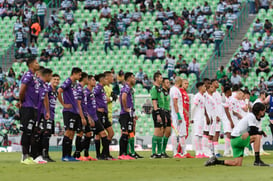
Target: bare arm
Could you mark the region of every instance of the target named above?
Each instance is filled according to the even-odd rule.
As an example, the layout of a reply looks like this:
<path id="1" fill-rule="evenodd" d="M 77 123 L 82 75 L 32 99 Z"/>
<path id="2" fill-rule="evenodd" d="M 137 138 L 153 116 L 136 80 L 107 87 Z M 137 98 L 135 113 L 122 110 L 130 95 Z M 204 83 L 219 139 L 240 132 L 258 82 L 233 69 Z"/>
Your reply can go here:
<path id="1" fill-rule="evenodd" d="M 234 124 L 230 114 L 229 109 L 228 107 L 223 108 L 225 109 L 225 112 L 228 119 L 230 121 L 231 127 L 232 129 L 234 126 Z"/>
<path id="2" fill-rule="evenodd" d="M 49 102 L 48 93 L 46 93 L 44 101 L 44 104 L 46 112 L 45 119 L 47 119 L 47 121 L 50 117 L 50 113 Z"/>

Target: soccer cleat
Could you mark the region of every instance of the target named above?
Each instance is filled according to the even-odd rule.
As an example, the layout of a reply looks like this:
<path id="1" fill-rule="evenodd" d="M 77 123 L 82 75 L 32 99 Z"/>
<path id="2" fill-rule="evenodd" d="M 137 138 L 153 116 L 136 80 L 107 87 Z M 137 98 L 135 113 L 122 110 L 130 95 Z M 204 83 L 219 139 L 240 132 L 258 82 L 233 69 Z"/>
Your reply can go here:
<path id="1" fill-rule="evenodd" d="M 145 157 L 141 156 L 136 152 L 135 153 L 136 157 L 142 159 L 140 158 L 144 158 Z"/>
<path id="2" fill-rule="evenodd" d="M 150 159 L 156 159 L 161 158 L 161 155 L 153 154 L 150 156 Z"/>
<path id="3" fill-rule="evenodd" d="M 218 158 L 223 157 L 220 153 L 215 154 L 216 157 Z"/>
<path id="4" fill-rule="evenodd" d="M 34 158 L 29 157 L 24 160 L 21 160 L 21 163 L 26 165 L 30 165 L 37 164 L 33 159 Z"/>
<path id="5" fill-rule="evenodd" d="M 86 157 L 80 156 L 82 157 L 76 158 L 76 160 L 83 161 L 88 161 L 90 160 Z"/>
<path id="6" fill-rule="evenodd" d="M 118 159 L 121 160 L 129 160 L 125 155 L 122 155 L 118 156 Z"/>
<path id="7" fill-rule="evenodd" d="M 130 160 L 135 160 L 137 158 L 132 157 L 129 155 L 124 155 Z"/>
<path id="8" fill-rule="evenodd" d="M 210 158 L 210 157 L 203 153 L 202 156 L 204 158 Z"/>
<path id="9" fill-rule="evenodd" d="M 202 154 L 199 154 L 194 157 L 196 158 L 204 158 Z"/>
<path id="10" fill-rule="evenodd" d="M 272 155 L 270 153 L 263 151 L 259 154 L 261 155 L 266 156 Z"/>
<path id="11" fill-rule="evenodd" d="M 170 156 L 165 153 L 162 153 L 161 158 L 167 159 L 172 158 Z"/>
<path id="12" fill-rule="evenodd" d="M 214 156 L 213 155 L 210 159 L 205 162 L 204 166 L 212 166 L 216 165 L 217 158 Z"/>
<path id="13" fill-rule="evenodd" d="M 76 160 L 74 157 L 68 156 L 65 157 L 64 158 L 63 156 L 62 161 L 69 162 L 77 162 L 80 160 Z"/>
<path id="14" fill-rule="evenodd" d="M 85 157 L 90 161 L 96 161 L 99 160 L 90 156 L 87 156 L 89 157 Z"/>
<path id="15" fill-rule="evenodd" d="M 177 154 L 172 157 L 174 158 L 185 158 L 183 156 L 178 153 Z"/>
<path id="16" fill-rule="evenodd" d="M 38 164 L 45 164 L 48 162 L 44 160 L 43 160 L 42 156 L 38 156 L 35 160 L 34 158 L 34 162 L 36 162 Z"/>
<path id="17" fill-rule="evenodd" d="M 74 158 L 76 159 L 81 157 L 81 155 L 79 151 L 75 151 L 73 155 Z"/>
<path id="18" fill-rule="evenodd" d="M 56 161 L 52 159 L 48 156 L 48 157 L 45 158 L 43 157 L 44 160 L 48 162 L 56 162 Z"/>
<path id="19" fill-rule="evenodd" d="M 257 162 L 255 160 L 254 165 L 255 166 L 271 166 L 267 164 L 266 164 L 261 160 Z"/>
<path id="20" fill-rule="evenodd" d="M 195 158 L 195 157 L 190 155 L 190 153 L 186 153 L 186 154 L 182 156 L 185 158 Z"/>
<path id="21" fill-rule="evenodd" d="M 112 161 L 116 161 L 117 159 L 110 155 L 108 156 L 110 157 Z"/>

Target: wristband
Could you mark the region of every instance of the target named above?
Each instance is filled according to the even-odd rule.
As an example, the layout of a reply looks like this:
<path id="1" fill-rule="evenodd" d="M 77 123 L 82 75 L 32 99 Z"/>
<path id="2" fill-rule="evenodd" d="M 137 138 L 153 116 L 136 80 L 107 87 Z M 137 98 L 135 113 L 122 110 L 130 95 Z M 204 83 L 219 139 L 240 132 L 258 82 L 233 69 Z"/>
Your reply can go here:
<path id="1" fill-rule="evenodd" d="M 177 114 L 178 120 L 182 120 L 182 119 L 179 112 Z"/>

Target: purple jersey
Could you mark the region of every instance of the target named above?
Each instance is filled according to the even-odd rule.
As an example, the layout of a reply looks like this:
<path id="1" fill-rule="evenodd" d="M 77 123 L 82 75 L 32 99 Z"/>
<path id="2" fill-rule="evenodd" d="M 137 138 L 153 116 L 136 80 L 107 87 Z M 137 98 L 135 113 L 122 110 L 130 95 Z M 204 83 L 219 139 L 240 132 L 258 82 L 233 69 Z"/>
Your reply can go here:
<path id="1" fill-rule="evenodd" d="M 50 120 L 54 120 L 55 114 L 55 110 L 56 102 L 58 94 L 58 93 L 55 89 L 54 91 L 51 85 L 48 85 L 48 96 L 49 100 L 50 116 Z"/>
<path id="2" fill-rule="evenodd" d="M 38 105 L 39 89 L 39 84 L 36 77 L 35 77 L 33 73 L 30 70 L 24 74 L 21 80 L 21 83 L 26 85 L 27 86 L 24 99 L 22 103 L 22 107 L 29 107 L 37 109 Z"/>
<path id="3" fill-rule="evenodd" d="M 104 112 L 107 113 L 108 113 L 108 109 L 107 105 L 106 94 L 104 89 L 102 85 L 98 84 L 97 84 L 93 91 L 96 99 L 96 102 L 97 108 L 104 108 Z"/>
<path id="4" fill-rule="evenodd" d="M 81 84 L 78 84 L 77 87 L 76 92 L 77 90 L 77 100 L 81 101 L 81 105 L 82 111 L 85 117 L 86 116 L 87 116 L 86 100 L 85 96 L 86 97 L 85 93 Z"/>
<path id="5" fill-rule="evenodd" d="M 90 115 L 91 118 L 95 121 L 99 120 L 98 119 L 96 111 L 97 108 L 96 103 L 96 99 L 93 91 L 91 91 L 87 88 L 86 87 L 84 91 L 86 96 L 87 109 L 88 115 Z"/>
<path id="6" fill-rule="evenodd" d="M 126 102 L 127 108 L 130 108 L 133 112 L 134 107 L 133 104 L 133 100 L 132 91 L 133 91 L 128 84 L 125 84 L 121 90 L 120 93 L 120 98 L 119 98 L 121 106 L 121 110 L 120 114 L 124 114 L 127 113 L 125 110 L 124 106 L 123 108 L 122 99 L 122 94 L 125 93 L 127 94 L 127 98 Z"/>
<path id="7" fill-rule="evenodd" d="M 63 90 L 63 98 L 64 104 L 71 104 L 72 106 L 73 107 L 68 109 L 64 107 L 63 112 L 71 112 L 75 114 L 78 114 L 78 109 L 77 100 L 76 102 L 77 97 L 76 84 L 73 84 L 71 79 L 69 78 L 67 78 L 63 83 L 61 86 L 61 87 Z"/>

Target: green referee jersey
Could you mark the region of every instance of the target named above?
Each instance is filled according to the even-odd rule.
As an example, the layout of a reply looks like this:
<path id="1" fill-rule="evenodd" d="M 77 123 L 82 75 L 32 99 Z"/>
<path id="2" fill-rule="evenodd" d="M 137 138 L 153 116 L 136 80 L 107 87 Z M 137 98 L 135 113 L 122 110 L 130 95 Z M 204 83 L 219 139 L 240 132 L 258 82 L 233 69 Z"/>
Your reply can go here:
<path id="1" fill-rule="evenodd" d="M 164 96 L 164 107 L 163 105 L 164 110 L 170 111 L 170 99 L 169 90 L 162 89 Z"/>
<path id="2" fill-rule="evenodd" d="M 151 90 L 151 92 L 150 90 L 152 100 L 157 100 L 157 104 L 158 108 L 164 108 L 164 95 L 161 87 L 159 87 L 154 85 Z"/>

